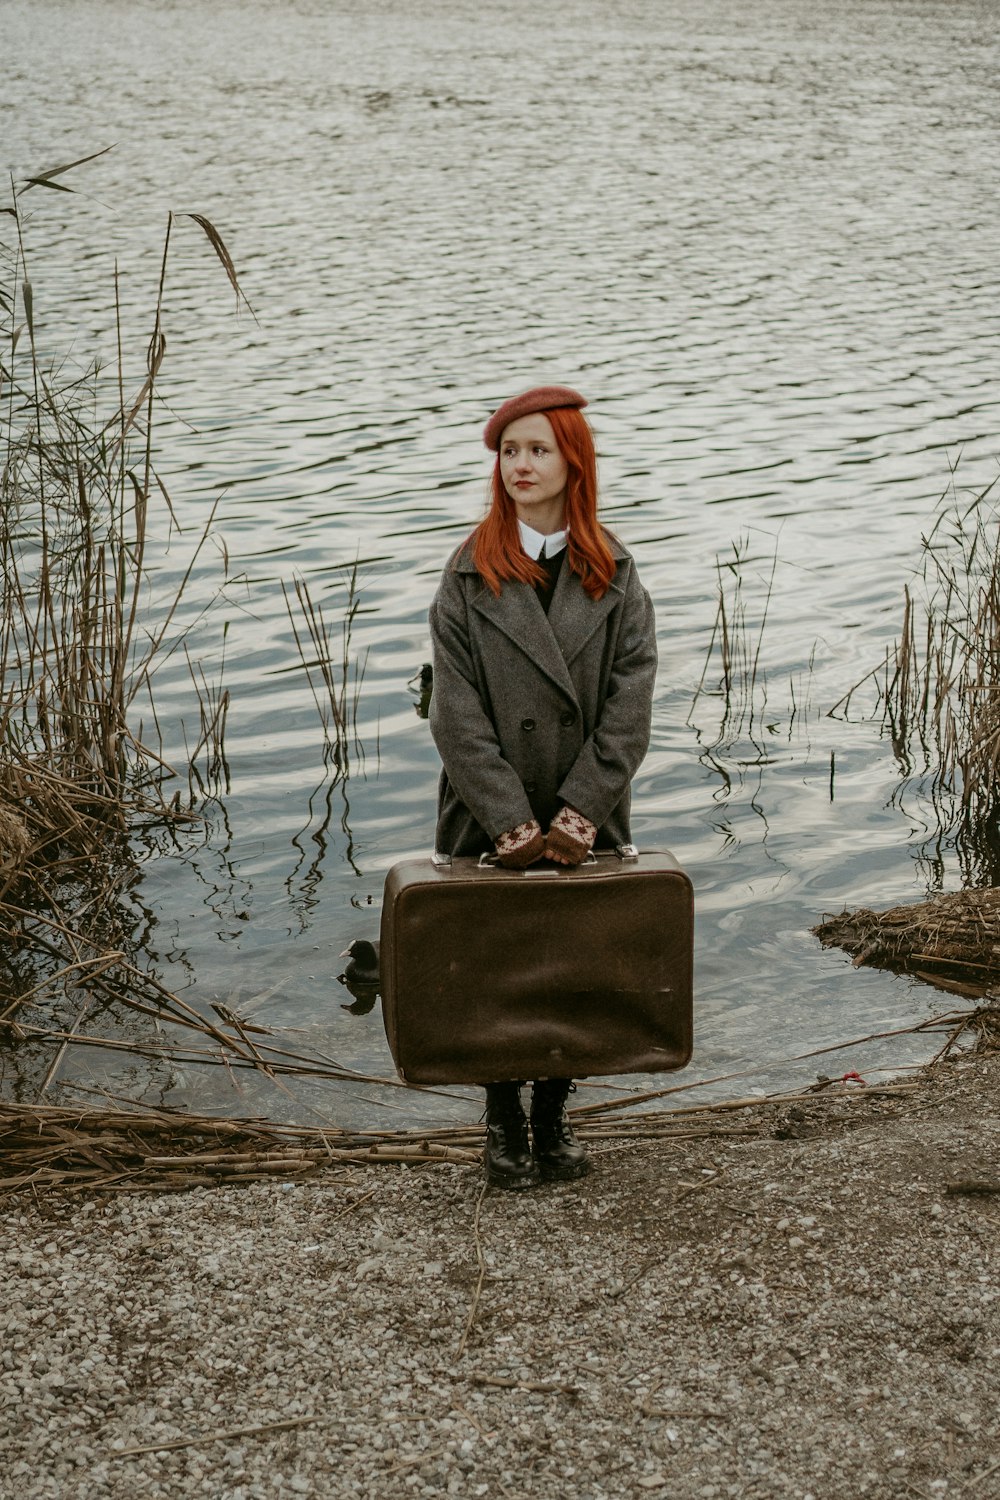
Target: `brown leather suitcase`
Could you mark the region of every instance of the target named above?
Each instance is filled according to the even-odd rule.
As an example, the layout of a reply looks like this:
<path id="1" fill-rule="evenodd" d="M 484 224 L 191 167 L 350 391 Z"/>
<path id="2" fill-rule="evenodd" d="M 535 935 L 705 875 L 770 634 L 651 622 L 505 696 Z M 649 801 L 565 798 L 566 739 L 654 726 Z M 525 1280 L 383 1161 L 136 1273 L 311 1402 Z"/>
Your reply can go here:
<path id="1" fill-rule="evenodd" d="M 620 852 L 600 852 L 575 869 L 544 863 L 519 872 L 471 858 L 406 860 L 392 867 L 386 879 L 381 924 L 380 970 L 384 1025 L 399 1076 L 412 1084 L 475 1083 L 504 1080 L 658 1072 L 684 1067 L 692 1051 L 693 896 L 690 881 L 669 851 L 638 853 L 630 847 Z"/>

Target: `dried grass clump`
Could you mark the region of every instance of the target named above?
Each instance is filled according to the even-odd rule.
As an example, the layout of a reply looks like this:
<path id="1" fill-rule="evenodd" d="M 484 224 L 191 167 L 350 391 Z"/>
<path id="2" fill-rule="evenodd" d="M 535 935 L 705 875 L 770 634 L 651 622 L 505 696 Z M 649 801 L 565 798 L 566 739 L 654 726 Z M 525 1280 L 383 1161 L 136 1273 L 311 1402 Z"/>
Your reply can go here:
<path id="1" fill-rule="evenodd" d="M 839 946 L 853 956 L 855 966 L 872 966 L 910 973 L 942 988 L 973 996 L 984 996 L 1000 985 L 1000 888 L 993 887 L 940 895 L 919 903 L 899 906 L 880 912 L 863 908 L 828 919 L 812 929 L 824 946 Z"/>
<path id="2" fill-rule="evenodd" d="M 899 635 L 880 666 L 861 679 L 830 712 L 848 714 L 854 697 L 873 684 L 877 693 L 874 716 L 881 716 L 902 776 L 929 802 L 933 829 L 930 858 L 937 883 L 942 881 L 947 851 L 955 852 L 966 890 L 879 912 L 863 908 L 831 918 L 813 929 L 825 946 L 841 946 L 854 956 L 854 963 L 908 972 L 942 988 L 971 997 L 986 996 L 1000 985 L 1000 774 L 1000 519 L 994 483 L 967 499 L 953 485 L 946 491 L 929 534 L 921 539 L 922 561 L 914 582 L 904 587 Z"/>
<path id="3" fill-rule="evenodd" d="M 240 304 L 248 307 L 229 251 L 215 226 L 201 214 L 168 215 L 143 370 L 136 384 L 126 374 L 117 264 L 113 284 L 117 361 L 111 368 L 75 369 L 46 350 L 50 341 L 30 280 L 23 193 L 48 188 L 71 192 L 64 179 L 92 156 L 12 184 L 11 203 L 0 211 L 0 550 L 4 581 L 0 612 L 0 1062 L 40 1100 L 59 1074 L 68 1049 L 261 1072 L 277 1082 L 283 1074 L 358 1078 L 333 1060 L 295 1054 L 265 1042 L 268 1031 L 219 1006 L 219 1025 L 162 985 L 141 945 L 145 916 L 132 900 L 142 854 L 197 816 L 198 806 L 229 789 L 224 740 L 230 695 L 222 686 L 224 655 L 214 682 L 192 654 L 190 621 L 206 614 L 188 607 L 189 584 L 214 522 L 214 508 L 199 535 L 172 542 L 182 530 L 154 459 L 167 338 L 164 291 L 177 225 L 191 219 L 208 239 Z M 351 571 L 340 645 L 304 583 L 296 589 L 304 626 L 295 630 L 301 663 L 316 699 L 335 780 L 347 781 L 350 749 L 364 758 L 355 723 L 364 665 L 351 662 L 351 628 L 358 609 L 357 566 Z M 153 685 L 162 662 L 183 654 L 197 700 L 197 731 L 173 726 L 171 739 L 188 747 L 175 768 L 167 764 Z M 41 1112 L 19 1137 L 8 1129 L 3 1144 L 19 1153 L 51 1150 L 71 1127 Z M 133 1118 L 112 1154 L 131 1182 L 145 1128 Z M 179 585 L 159 591 L 160 540 L 186 552 Z M 74 1136 L 84 1163 L 98 1151 L 82 1125 Z M 204 1139 L 186 1153 L 216 1149 L 217 1138 L 196 1122 Z M 129 1036 L 117 1035 L 109 1014 L 132 1021 Z M 170 1118 L 164 1128 L 182 1134 L 187 1127 Z M 53 1181 L 46 1165 L 30 1181 Z M 156 1148 L 169 1155 L 173 1136 Z"/>
<path id="4" fill-rule="evenodd" d="M 16 877 L 22 867 L 31 847 L 31 836 L 24 819 L 0 800 L 0 878 Z"/>
<path id="5" fill-rule="evenodd" d="M 448 1137 L 458 1132 L 429 1133 L 352 1132 L 335 1128 L 310 1129 L 160 1111 L 84 1110 L 0 1103 L 0 1192 L 55 1187 L 79 1191 L 166 1191 L 304 1175 L 323 1168 L 443 1161 L 473 1163 L 479 1159 L 478 1143 L 452 1144 Z"/>

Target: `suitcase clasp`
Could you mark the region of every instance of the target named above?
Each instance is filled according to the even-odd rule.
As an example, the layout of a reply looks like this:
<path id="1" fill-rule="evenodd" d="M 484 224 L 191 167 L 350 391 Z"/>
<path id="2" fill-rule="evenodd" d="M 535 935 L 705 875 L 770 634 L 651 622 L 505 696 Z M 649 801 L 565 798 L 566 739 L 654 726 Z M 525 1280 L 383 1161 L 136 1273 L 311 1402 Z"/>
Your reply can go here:
<path id="1" fill-rule="evenodd" d="M 633 862 L 638 860 L 639 856 L 639 852 L 637 848 L 634 844 L 624 844 L 616 846 L 615 851 L 618 858 L 624 862 Z"/>

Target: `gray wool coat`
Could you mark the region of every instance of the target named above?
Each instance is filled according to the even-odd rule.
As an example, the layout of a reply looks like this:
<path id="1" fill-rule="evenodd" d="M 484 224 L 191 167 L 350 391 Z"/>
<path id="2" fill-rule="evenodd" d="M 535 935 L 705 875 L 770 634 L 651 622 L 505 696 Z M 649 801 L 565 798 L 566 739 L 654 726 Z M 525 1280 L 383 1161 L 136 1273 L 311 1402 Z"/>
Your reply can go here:
<path id="1" fill-rule="evenodd" d="M 430 611 L 434 672 L 429 724 L 443 764 L 439 787 L 436 849 L 454 856 L 490 852 L 498 835 L 536 817 L 544 830 L 562 804 L 573 806 L 597 826 L 599 848 L 630 842 L 630 783 L 648 748 L 657 654 L 652 604 L 626 548 L 608 534 L 617 569 L 608 591 L 599 602 L 590 598 L 564 559 L 547 616 L 531 584 L 504 582 L 500 596 L 493 596 L 473 566 L 471 542 L 458 549 L 446 567 Z"/>

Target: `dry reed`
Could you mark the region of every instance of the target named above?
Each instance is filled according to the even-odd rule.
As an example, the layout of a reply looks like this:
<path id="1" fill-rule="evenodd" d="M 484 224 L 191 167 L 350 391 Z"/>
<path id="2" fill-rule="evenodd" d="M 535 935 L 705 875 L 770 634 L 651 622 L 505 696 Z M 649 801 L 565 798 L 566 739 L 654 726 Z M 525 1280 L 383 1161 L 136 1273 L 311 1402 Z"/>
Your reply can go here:
<path id="1" fill-rule="evenodd" d="M 921 778 L 934 810 L 941 845 L 954 840 L 967 884 L 993 884 L 997 874 L 996 821 L 1000 803 L 1000 517 L 995 504 L 996 481 L 969 499 L 962 499 L 953 484 L 942 498 L 932 529 L 921 540 L 922 559 L 913 582 L 904 586 L 899 634 L 880 665 L 867 674 L 829 711 L 833 715 L 849 713 L 852 700 L 873 684 L 877 694 L 874 713 L 881 716 L 903 778 Z"/>
<path id="2" fill-rule="evenodd" d="M 158 1015 L 169 993 L 137 965 L 132 936 L 136 920 L 127 895 L 136 875 L 129 842 L 138 828 L 189 821 L 178 793 L 168 803 L 164 785 L 177 773 L 136 729 L 139 699 L 150 701 L 157 660 L 188 643 L 180 604 L 214 521 L 214 511 L 192 549 L 182 579 L 166 599 L 154 601 L 150 590 L 153 507 L 171 502 L 154 464 L 156 396 L 165 354 L 164 292 L 174 219 L 169 215 L 140 389 L 127 395 L 117 266 L 113 280 L 118 363 L 110 376 L 94 366 L 77 373 L 45 353 L 31 284 L 22 196 L 35 187 L 70 189 L 61 179 L 93 155 L 15 183 L 5 213 L 10 235 L 0 240 L 0 400 L 4 411 L 0 479 L 0 553 L 4 579 L 0 621 L 0 1009 L 9 1043 L 26 1039 L 16 1019 L 22 1011 L 73 1031 L 82 1000 L 122 998 Z M 201 723 L 190 766 L 204 755 L 210 775 L 224 764 L 224 731 L 228 697 L 192 665 Z M 217 230 L 199 215 L 194 217 L 239 292 L 232 263 Z"/>
<path id="3" fill-rule="evenodd" d="M 345 779 L 349 774 L 351 749 L 363 760 L 364 753 L 357 726 L 358 710 L 367 657 L 358 660 L 352 654 L 352 632 L 361 604 L 358 582 L 358 565 L 356 561 L 347 574 L 345 603 L 341 612 L 339 649 L 335 649 L 329 625 L 321 605 L 314 600 L 305 579 L 298 577 L 294 580 L 294 592 L 298 610 L 298 620 L 287 589 L 283 586 L 284 597 L 302 670 L 305 674 L 322 727 L 328 760 Z"/>
<path id="4" fill-rule="evenodd" d="M 312 1127 L 148 1109 L 112 1100 L 103 1109 L 0 1103 L 0 1192 L 58 1189 L 76 1192 L 172 1191 L 374 1166 L 443 1163 L 474 1166 L 481 1160 L 482 1126 L 460 1125 L 393 1131 Z M 908 1082 L 869 1086 L 822 1078 L 808 1088 L 692 1106 L 636 1112 L 635 1105 L 678 1089 L 620 1097 L 571 1111 L 579 1135 L 596 1149 L 628 1140 L 696 1140 L 746 1138 L 773 1133 L 790 1105 L 820 1113 L 831 1103 L 865 1104 L 877 1111 L 903 1104 L 919 1086 Z M 995 1010 L 982 1006 L 973 1011 L 935 1019 L 949 1036 L 942 1054 L 971 1026 L 986 1046 L 1000 1042 Z"/>
<path id="5" fill-rule="evenodd" d="M 702 747 L 700 759 L 721 775 L 727 794 L 734 769 L 767 764 L 780 723 L 790 739 L 798 715 L 809 710 L 808 685 L 813 669 L 812 656 L 806 666 L 806 689 L 793 673 L 787 678 L 788 697 L 777 710 L 769 707 L 769 680 L 765 660 L 765 640 L 773 599 L 778 560 L 777 543 L 770 554 L 756 555 L 750 551 L 750 538 L 744 535 L 733 544 L 731 556 L 716 558 L 717 590 L 716 612 L 700 678 L 693 696 L 687 722 L 695 728 Z M 718 726 L 703 733 L 695 718 L 703 699 L 719 706 Z"/>
<path id="6" fill-rule="evenodd" d="M 722 706 L 720 725 L 712 750 L 728 746 L 743 735 L 753 739 L 755 729 L 762 719 L 766 701 L 767 681 L 761 658 L 777 563 L 777 549 L 769 560 L 767 580 L 761 602 L 756 608 L 758 618 L 755 626 L 750 624 L 754 606 L 748 603 L 744 582 L 746 570 L 758 560 L 749 554 L 749 539 L 741 538 L 732 548 L 732 558 L 716 558 L 717 588 L 717 609 L 700 681 L 696 690 L 692 711 L 701 696 L 706 694 L 718 698 Z M 709 677 L 714 665 L 717 675 L 716 686 L 709 686 Z"/>
<path id="7" fill-rule="evenodd" d="M 135 835 L 148 846 L 161 828 L 176 842 L 198 807 L 230 788 L 224 737 L 231 698 L 223 684 L 227 627 L 217 673 L 211 679 L 190 650 L 191 630 L 212 604 L 193 615 L 184 598 L 215 523 L 215 507 L 189 549 L 184 573 L 167 598 L 155 600 L 150 584 L 159 560 L 155 537 L 182 531 L 168 491 L 156 468 L 156 423 L 167 343 L 164 294 L 176 228 L 188 219 L 205 235 L 240 303 L 249 308 L 228 249 L 216 226 L 200 214 L 168 215 L 142 378 L 134 392 L 127 389 L 118 268 L 113 281 L 117 364 L 108 374 L 95 366 L 76 374 L 44 355 L 28 267 L 23 192 L 44 187 L 72 191 L 63 178 L 101 152 L 12 184 L 9 244 L 0 234 L 0 397 L 4 416 L 0 508 L 0 546 L 5 584 L 0 613 L 0 1041 L 25 1087 L 30 1068 L 39 1072 L 39 1099 L 54 1081 L 68 1050 L 148 1058 L 169 1065 L 203 1065 L 262 1072 L 281 1090 L 284 1075 L 402 1086 L 395 1079 L 371 1079 L 334 1061 L 273 1045 L 268 1032 L 222 1006 L 216 1019 L 203 1016 L 160 982 L 140 948 L 138 915 L 129 894 L 137 878 Z M 359 606 L 357 564 L 350 570 L 339 652 L 332 649 L 332 629 L 303 581 L 295 586 L 305 628 L 296 632 L 300 658 L 315 697 L 336 779 L 347 778 L 349 750 L 364 757 L 355 725 L 364 666 L 352 659 L 351 632 Z M 170 739 L 186 741 L 178 769 L 168 765 L 153 687 L 162 664 L 182 652 L 197 701 L 197 734 L 171 725 Z M 114 1034 L 124 1008 L 140 1021 L 140 1034 Z M 149 736 L 137 725 L 140 706 L 152 721 Z"/>

